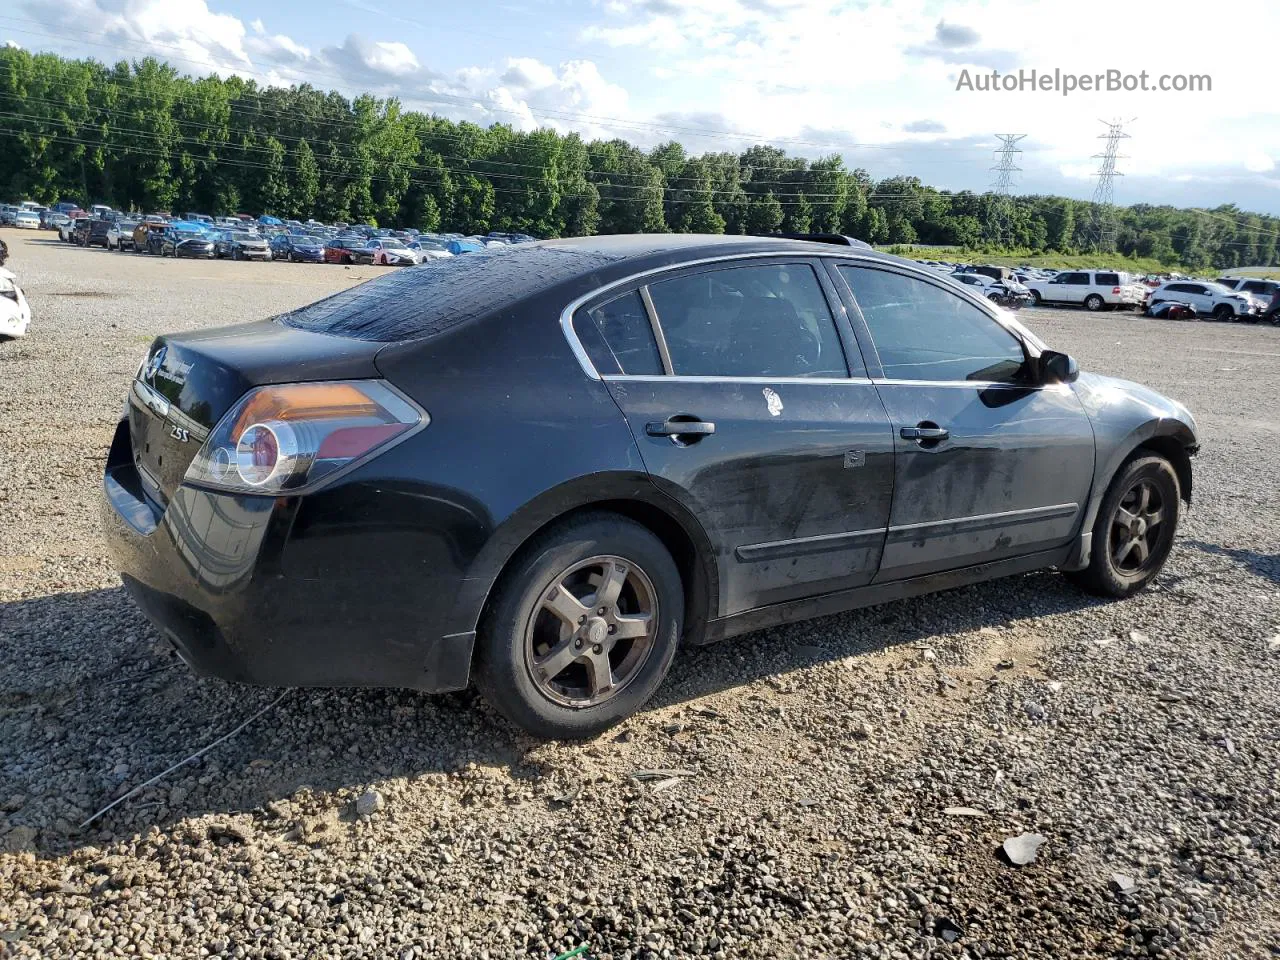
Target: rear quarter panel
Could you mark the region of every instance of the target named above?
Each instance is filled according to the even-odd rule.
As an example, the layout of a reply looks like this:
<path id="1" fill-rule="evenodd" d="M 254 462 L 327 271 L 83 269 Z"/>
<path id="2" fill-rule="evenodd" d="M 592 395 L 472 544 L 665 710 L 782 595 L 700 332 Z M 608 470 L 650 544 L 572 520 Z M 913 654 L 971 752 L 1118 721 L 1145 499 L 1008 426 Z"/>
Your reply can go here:
<path id="1" fill-rule="evenodd" d="M 360 484 L 378 492 L 361 522 L 345 511 L 345 529 L 295 528 L 296 557 L 312 543 L 323 544 L 327 563 L 345 563 L 344 533 L 360 533 L 360 542 L 379 544 L 383 556 L 399 575 L 461 582 L 453 612 L 439 630 L 445 634 L 472 631 L 495 576 L 524 541 L 546 523 L 579 506 L 611 499 L 661 499 L 645 470 L 626 421 L 603 385 L 584 376 L 559 329 L 557 304 L 531 301 L 520 315 L 499 315 L 465 324 L 426 340 L 388 346 L 376 356 L 379 372 L 428 411 L 430 426 L 354 473 L 343 487 L 349 493 Z"/>

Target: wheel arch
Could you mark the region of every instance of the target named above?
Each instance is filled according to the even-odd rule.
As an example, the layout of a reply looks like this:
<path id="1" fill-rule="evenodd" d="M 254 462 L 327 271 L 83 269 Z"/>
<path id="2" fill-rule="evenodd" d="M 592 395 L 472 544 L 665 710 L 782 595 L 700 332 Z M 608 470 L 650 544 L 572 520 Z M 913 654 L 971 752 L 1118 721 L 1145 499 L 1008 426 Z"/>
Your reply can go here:
<path id="1" fill-rule="evenodd" d="M 1194 432 L 1187 424 L 1171 418 L 1153 418 L 1140 425 L 1119 442 L 1113 444 L 1105 459 L 1100 451 L 1093 485 L 1071 558 L 1063 565 L 1063 569 L 1082 569 L 1088 562 L 1092 533 L 1102 501 L 1116 476 L 1129 462 L 1141 456 L 1157 454 L 1170 462 L 1178 478 L 1180 497 L 1190 506 L 1193 486 L 1191 456 L 1198 448 Z"/>
<path id="2" fill-rule="evenodd" d="M 645 475 L 624 475 L 588 478 L 549 490 L 505 520 L 493 533 L 468 572 L 451 618 L 456 631 L 467 632 L 476 630 L 500 580 L 533 541 L 548 530 L 588 512 L 613 512 L 645 527 L 660 540 L 672 556 L 681 575 L 685 596 L 685 624 L 683 642 L 695 645 L 701 644 L 706 621 L 718 615 L 719 579 L 714 550 L 700 522 L 681 505 L 660 492 Z"/>

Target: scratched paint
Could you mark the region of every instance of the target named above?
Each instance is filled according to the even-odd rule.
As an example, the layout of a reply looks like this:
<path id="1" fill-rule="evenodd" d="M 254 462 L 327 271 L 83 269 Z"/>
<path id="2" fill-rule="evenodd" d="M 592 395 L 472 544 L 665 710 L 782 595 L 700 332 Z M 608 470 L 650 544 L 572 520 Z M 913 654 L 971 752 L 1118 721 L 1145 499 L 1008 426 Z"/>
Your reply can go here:
<path id="1" fill-rule="evenodd" d="M 771 388 L 765 387 L 762 392 L 765 399 L 768 411 L 771 416 L 777 417 L 783 412 L 783 404 L 779 395 Z"/>

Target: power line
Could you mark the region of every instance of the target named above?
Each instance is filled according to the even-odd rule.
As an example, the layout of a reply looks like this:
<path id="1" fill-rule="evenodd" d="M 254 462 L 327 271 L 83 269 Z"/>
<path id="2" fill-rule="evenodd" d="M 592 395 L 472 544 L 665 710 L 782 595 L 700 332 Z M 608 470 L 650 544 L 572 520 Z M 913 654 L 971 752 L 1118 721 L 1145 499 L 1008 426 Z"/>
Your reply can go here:
<path id="1" fill-rule="evenodd" d="M 1106 134 L 1099 135 L 1099 139 L 1106 139 L 1106 146 L 1103 152 L 1093 156 L 1101 161 L 1097 175 L 1098 181 L 1093 198 L 1093 221 L 1092 234 L 1096 251 L 1106 253 L 1114 252 L 1117 238 L 1117 228 L 1114 207 L 1114 178 L 1123 174 L 1116 170 L 1116 161 L 1123 158 L 1118 152 L 1120 141 L 1130 137 L 1123 129 L 1125 121 L 1100 121 L 1109 128 Z"/>

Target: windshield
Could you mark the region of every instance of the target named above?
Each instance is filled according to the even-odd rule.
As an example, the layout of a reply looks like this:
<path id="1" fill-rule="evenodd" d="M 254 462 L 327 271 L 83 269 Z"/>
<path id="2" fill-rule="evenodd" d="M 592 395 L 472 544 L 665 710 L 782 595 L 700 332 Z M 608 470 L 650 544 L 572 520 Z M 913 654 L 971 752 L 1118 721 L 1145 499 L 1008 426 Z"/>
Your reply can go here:
<path id="1" fill-rule="evenodd" d="M 407 248 L 404 243 L 394 239 L 382 239 L 381 242 L 382 246 L 387 249 L 406 250 Z"/>

